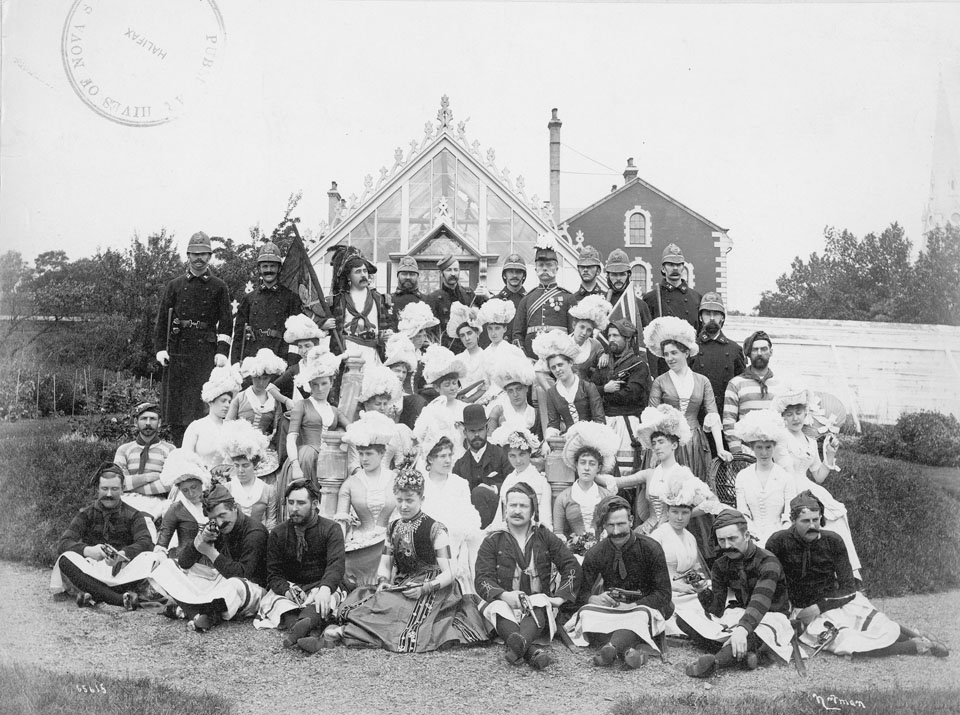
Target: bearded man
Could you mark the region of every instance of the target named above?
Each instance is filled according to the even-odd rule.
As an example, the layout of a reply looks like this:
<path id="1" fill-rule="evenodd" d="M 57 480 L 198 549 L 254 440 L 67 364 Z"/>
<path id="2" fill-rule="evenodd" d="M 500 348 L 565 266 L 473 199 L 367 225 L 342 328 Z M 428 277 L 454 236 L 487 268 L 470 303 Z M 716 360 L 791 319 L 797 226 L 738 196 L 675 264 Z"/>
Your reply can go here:
<path id="1" fill-rule="evenodd" d="M 441 287 L 427 296 L 426 301 L 430 307 L 435 318 L 439 320 L 440 344 L 457 354 L 464 350 L 463 344 L 458 337 L 451 337 L 447 332 L 447 328 L 453 303 L 458 302 L 468 307 L 479 307 L 490 296 L 484 286 L 477 286 L 476 291 L 462 286 L 460 282 L 460 265 L 458 260 L 453 254 L 447 254 L 437 262 L 437 266 L 441 273 Z"/>
<path id="2" fill-rule="evenodd" d="M 512 342 L 523 349 L 529 359 L 538 359 L 532 348 L 534 338 L 540 333 L 555 330 L 569 331 L 570 292 L 557 285 L 556 278 L 559 268 L 559 260 L 551 239 L 541 239 L 537 242 L 534 267 L 540 284 L 522 298 L 518 305 L 511 333 Z"/>
<path id="3" fill-rule="evenodd" d="M 322 327 L 326 329 L 334 327 L 343 338 L 346 356 L 360 356 L 367 364 L 380 363 L 386 340 L 395 328 L 390 304 L 371 284 L 371 276 L 376 274 L 377 268 L 363 257 L 359 250 L 350 246 L 337 246 L 332 261 L 334 279 L 333 284 L 333 318 L 326 321 Z"/>
<path id="4" fill-rule="evenodd" d="M 691 369 L 707 377 L 711 384 L 715 395 L 718 413 L 722 413 L 725 390 L 730 380 L 744 372 L 746 363 L 742 350 L 738 344 L 727 337 L 722 330 L 726 315 L 720 293 L 706 293 L 700 303 L 699 320 L 701 328 L 696 340 L 700 351 L 691 361 Z"/>
<path id="5" fill-rule="evenodd" d="M 299 296 L 278 282 L 282 261 L 278 247 L 273 242 L 266 242 L 260 249 L 257 259 L 260 286 L 241 297 L 234 320 L 231 356 L 233 363 L 239 363 L 246 357 L 254 355 L 262 348 L 270 349 L 279 357 L 286 359 L 289 355 L 283 338 L 285 322 L 288 317 L 301 313 L 302 302 Z"/>
<path id="6" fill-rule="evenodd" d="M 607 300 L 613 307 L 609 317 L 611 321 L 620 320 L 625 320 L 632 324 L 638 337 L 638 341 L 642 343 L 643 329 L 652 321 L 650 311 L 644 302 L 635 293 L 631 285 L 632 268 L 626 253 L 620 249 L 615 249 L 609 254 L 605 267 L 609 289 L 606 296 Z M 642 344 L 638 348 L 638 353 L 650 366 L 651 364 Z"/>
<path id="7" fill-rule="evenodd" d="M 420 271 L 416 260 L 411 256 L 400 257 L 396 275 L 398 284 L 397 290 L 392 295 L 392 302 L 394 314 L 398 316 L 409 303 L 421 302 L 425 299 L 419 288 L 419 281 Z"/>
<path id="8" fill-rule="evenodd" d="M 471 501 L 481 518 L 481 528 L 486 528 L 493 520 L 499 505 L 499 492 L 505 478 L 513 470 L 504 449 L 497 445 L 489 443 L 487 419 L 483 405 L 472 404 L 465 407 L 463 413 L 463 424 L 466 440 L 467 450 L 456 462 L 453 467 L 453 473 L 468 481 L 471 492 Z"/>
<path id="9" fill-rule="evenodd" d="M 113 461 L 121 468 L 124 477 L 123 490 L 123 501 L 154 519 L 161 518 L 168 504 L 166 497 L 171 487 L 160 479 L 166 459 L 175 448 L 171 443 L 161 440 L 159 434 L 161 419 L 159 406 L 151 401 L 136 405 L 132 416 L 135 424 L 136 434 L 135 440 L 119 445 Z"/>
<path id="10" fill-rule="evenodd" d="M 724 393 L 722 416 L 723 435 L 732 453 L 751 452 L 734 433 L 734 425 L 750 411 L 769 408 L 779 383 L 775 379 L 769 364 L 773 352 L 771 338 L 763 331 L 756 331 L 744 341 L 743 350 L 749 361 L 749 365 L 741 375 L 732 378 L 728 383 Z"/>
<path id="11" fill-rule="evenodd" d="M 799 637 L 802 644 L 815 651 L 819 647 L 838 655 L 884 656 L 889 655 L 931 655 L 945 658 L 950 652 L 942 643 L 924 636 L 915 630 L 898 624 L 874 607 L 862 592 L 858 591 L 844 541 L 837 533 L 823 529 L 823 505 L 808 489 L 795 497 L 790 502 L 791 527 L 771 535 L 766 548 L 779 559 L 785 571 L 789 596 L 793 609 L 792 617 L 802 623 L 803 629 Z"/>
<path id="12" fill-rule="evenodd" d="M 165 368 L 162 383 L 161 410 L 171 430 L 174 444 L 180 446 L 186 426 L 207 414 L 207 409 L 201 398 L 201 388 L 208 378 L 212 367 L 227 365 L 231 338 L 227 333 L 231 328 L 231 311 L 229 291 L 225 282 L 211 273 L 209 266 L 212 255 L 212 245 L 209 237 L 202 231 L 191 236 L 187 248 L 188 269 L 186 273 L 167 283 L 158 310 L 154 338 L 157 361 Z"/>

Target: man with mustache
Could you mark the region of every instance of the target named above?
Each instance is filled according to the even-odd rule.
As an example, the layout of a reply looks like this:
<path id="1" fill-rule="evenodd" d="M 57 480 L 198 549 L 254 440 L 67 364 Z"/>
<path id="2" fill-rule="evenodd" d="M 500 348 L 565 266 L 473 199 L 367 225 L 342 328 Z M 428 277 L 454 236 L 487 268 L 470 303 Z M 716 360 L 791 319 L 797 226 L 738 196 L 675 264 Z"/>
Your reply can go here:
<path id="1" fill-rule="evenodd" d="M 171 485 L 163 483 L 160 478 L 167 457 L 174 449 L 174 445 L 159 438 L 161 421 L 160 410 L 156 403 L 145 402 L 136 406 L 132 414 L 136 432 L 136 438 L 119 446 L 113 460 L 122 470 L 124 477 L 124 490 L 123 501 L 154 519 L 161 518 L 168 505 L 166 497 Z"/>
<path id="2" fill-rule="evenodd" d="M 257 259 L 259 286 L 246 294 L 240 300 L 234 320 L 231 356 L 233 363 L 240 363 L 245 357 L 256 355 L 259 349 L 267 348 L 286 360 L 289 354 L 283 338 L 285 321 L 289 316 L 299 314 L 302 309 L 301 299 L 292 291 L 279 283 L 279 277 L 282 261 L 278 247 L 273 242 L 266 242 L 259 251 Z"/>
<path id="3" fill-rule="evenodd" d="M 577 263 L 577 269 L 581 279 L 581 284 L 577 291 L 572 294 L 570 302 L 572 308 L 584 298 L 590 295 L 603 295 L 603 290 L 598 280 L 600 271 L 603 265 L 599 251 L 592 246 L 586 245 L 580 251 Z"/>
<path id="4" fill-rule="evenodd" d="M 492 521 L 499 506 L 499 492 L 505 478 L 513 470 L 503 448 L 488 441 L 487 417 L 483 406 L 476 404 L 466 405 L 463 411 L 463 425 L 467 450 L 454 464 L 453 473 L 468 481 L 471 492 L 471 501 L 481 518 L 481 528 L 486 528 Z"/>
<path id="5" fill-rule="evenodd" d="M 318 515 L 320 496 L 313 484 L 303 481 L 293 481 L 286 489 L 285 497 L 288 519 L 276 526 L 269 536 L 266 549 L 267 592 L 261 600 L 258 627 L 278 627 L 287 631 L 282 641 L 284 647 L 298 647 L 308 652 L 314 652 L 329 644 L 309 634 L 323 623 L 335 619 L 337 608 L 344 595 L 341 585 L 345 572 L 345 547 L 341 527 L 331 520 Z"/>
<path id="6" fill-rule="evenodd" d="M 459 338 L 448 335 L 447 330 L 451 307 L 455 302 L 459 302 L 468 307 L 477 308 L 485 302 L 489 296 L 485 287 L 479 286 L 474 290 L 462 286 L 460 282 L 460 265 L 458 260 L 453 254 L 447 254 L 437 262 L 437 267 L 441 274 L 441 287 L 428 295 L 425 299 L 431 309 L 434 316 L 439 320 L 440 344 L 457 354 L 465 350 Z"/>
<path id="7" fill-rule="evenodd" d="M 625 320 L 634 326 L 640 344 L 637 351 L 642 360 L 652 365 L 642 343 L 643 330 L 652 320 L 650 310 L 641 298 L 637 297 L 631 286 L 632 268 L 627 255 L 622 249 L 615 249 L 609 254 L 605 267 L 609 287 L 606 297 L 613 307 L 610 316 L 610 321 Z"/>
<path id="8" fill-rule="evenodd" d="M 644 294 L 643 299 L 653 317 L 674 316 L 685 320 L 697 329 L 697 315 L 702 296 L 688 285 L 683 276 L 686 262 L 680 248 L 672 242 L 663 251 L 661 262 L 661 274 L 664 280 L 660 282 L 650 291 Z"/>
<path id="9" fill-rule="evenodd" d="M 769 367 L 769 362 L 772 356 L 772 339 L 763 331 L 757 331 L 745 339 L 743 346 L 743 353 L 749 361 L 749 365 L 741 374 L 730 379 L 723 394 L 722 423 L 724 439 L 730 452 L 751 454 L 750 450 L 734 432 L 735 424 L 751 411 L 769 408 L 775 393 L 780 384 Z"/>
<path id="10" fill-rule="evenodd" d="M 97 498 L 93 504 L 79 511 L 61 537 L 57 549 L 59 557 L 54 567 L 50 587 L 55 594 L 66 590 L 75 594 L 78 607 L 92 606 L 100 602 L 133 610 L 139 606 L 139 600 L 134 590 L 149 574 L 158 557 L 152 553 L 153 543 L 144 514 L 121 500 L 124 475 L 118 464 L 106 463 L 96 472 Z"/>
<path id="11" fill-rule="evenodd" d="M 570 327 L 569 322 L 570 292 L 557 285 L 556 277 L 559 269 L 559 260 L 551 237 L 544 236 L 538 239 L 535 249 L 535 270 L 540 284 L 522 298 L 517 307 L 510 338 L 513 343 L 522 348 L 528 357 L 533 360 L 538 359 L 532 348 L 534 338 L 540 333 L 556 330 L 569 331 Z"/>
<path id="12" fill-rule="evenodd" d="M 791 527 L 771 535 L 766 548 L 779 559 L 785 572 L 790 600 L 793 607 L 792 617 L 804 625 L 799 641 L 812 650 L 825 643 L 824 649 L 839 655 L 883 656 L 890 655 L 931 655 L 944 658 L 950 653 L 943 644 L 920 634 L 915 630 L 898 624 L 876 609 L 863 593 L 858 591 L 844 541 L 837 533 L 823 529 L 823 505 L 808 489 L 795 497 L 790 502 Z"/>
<path id="13" fill-rule="evenodd" d="M 781 564 L 773 554 L 757 546 L 748 536 L 746 518 L 737 510 L 725 509 L 715 518 L 714 531 L 721 551 L 711 568 L 711 580 L 693 584 L 708 614 L 724 628 L 717 633 L 716 640 L 706 638 L 678 618 L 677 625 L 696 643 L 716 653 L 702 656 L 686 666 L 686 674 L 692 677 L 707 677 L 716 669 L 733 667 L 739 663 L 749 669 L 758 667 L 760 651 L 773 652 L 785 662 L 790 662 L 793 631 L 788 619 L 789 603 L 786 582 Z"/>
<path id="14" fill-rule="evenodd" d="M 673 614 L 672 591 L 669 573 L 662 547 L 650 537 L 636 534 L 633 530 L 633 519 L 628 501 L 619 496 L 608 496 L 601 500 L 595 511 L 594 524 L 606 532 L 606 538 L 602 539 L 583 556 L 583 580 L 577 605 L 581 607 L 565 626 L 575 644 L 600 646 L 592 662 L 598 666 L 611 666 L 619 657 L 627 669 L 643 666 L 650 656 L 659 656 L 666 619 Z M 602 578 L 603 592 L 592 595 Z"/>
<path id="15" fill-rule="evenodd" d="M 365 258 L 359 250 L 351 246 L 339 245 L 334 250 L 332 265 L 334 278 L 333 285 L 332 310 L 334 318 L 324 323 L 323 329 L 335 328 L 343 338 L 346 355 L 359 356 L 368 364 L 380 363 L 386 340 L 395 328 L 394 316 L 389 301 L 374 288 L 372 276 L 376 275 L 377 267 Z"/>
<path id="16" fill-rule="evenodd" d="M 400 258 L 396 274 L 398 285 L 397 289 L 392 295 L 393 312 L 398 316 L 409 303 L 422 302 L 425 298 L 419 290 L 419 279 L 420 273 L 418 264 L 412 256 L 405 256 Z"/>
<path id="17" fill-rule="evenodd" d="M 504 285 L 503 289 L 494 297 L 512 302 L 516 310 L 526 293 L 524 285 L 527 275 L 527 268 L 522 257 L 517 254 L 510 254 L 505 259 L 501 274 Z M 515 318 L 507 324 L 503 340 L 508 343 L 513 343 Z M 486 347 L 490 344 L 485 332 L 481 339 L 481 346 Z"/>
<path id="18" fill-rule="evenodd" d="M 174 444 L 180 446 L 187 425 L 207 414 L 206 404 L 201 401 L 201 389 L 213 367 L 229 364 L 227 356 L 231 343 L 231 309 L 229 291 L 225 282 L 212 274 L 209 265 L 212 255 L 212 245 L 208 235 L 201 231 L 190 237 L 187 248 L 187 271 L 166 284 L 158 309 L 154 338 L 157 361 L 165 368 L 162 378 L 161 411 L 170 428 Z"/>
<path id="19" fill-rule="evenodd" d="M 722 330 L 725 319 L 725 311 L 720 293 L 708 292 L 701 301 L 699 314 L 700 330 L 697 336 L 699 352 L 691 361 L 690 369 L 707 377 L 711 384 L 715 395 L 718 413 L 722 413 L 725 390 L 731 379 L 743 373 L 747 364 L 740 346 L 725 335 Z"/>

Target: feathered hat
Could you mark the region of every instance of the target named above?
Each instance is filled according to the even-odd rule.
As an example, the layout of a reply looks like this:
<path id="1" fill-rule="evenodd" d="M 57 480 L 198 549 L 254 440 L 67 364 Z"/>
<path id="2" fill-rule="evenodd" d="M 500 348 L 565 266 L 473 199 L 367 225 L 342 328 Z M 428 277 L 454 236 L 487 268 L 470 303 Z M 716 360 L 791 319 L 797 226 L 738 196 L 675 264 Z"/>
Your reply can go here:
<path id="1" fill-rule="evenodd" d="M 602 458 L 601 473 L 608 473 L 612 471 L 616 463 L 616 456 L 620 443 L 620 439 L 610 427 L 604 424 L 588 421 L 581 421 L 574 424 L 566 433 L 562 456 L 563 462 L 571 469 L 576 470 L 575 458 L 578 451 L 584 447 L 591 447 L 600 452 Z"/>
<path id="2" fill-rule="evenodd" d="M 493 298 L 485 302 L 479 309 L 478 320 L 481 325 L 494 324 L 506 325 L 512 321 L 516 313 L 516 307 L 512 301 Z"/>
<path id="3" fill-rule="evenodd" d="M 536 375 L 533 364 L 522 351 L 514 345 L 506 344 L 501 347 L 484 359 L 488 376 L 493 384 L 502 389 L 511 384 L 518 383 L 527 386 L 533 385 Z"/>
<path id="4" fill-rule="evenodd" d="M 391 404 L 402 397 L 402 387 L 399 379 L 389 367 L 380 364 L 370 363 L 363 366 L 361 386 L 358 397 L 359 403 L 364 403 L 374 397 L 385 394 L 389 396 Z"/>
<path id="5" fill-rule="evenodd" d="M 358 419 L 348 425 L 341 439 L 341 444 L 344 450 L 349 444 L 358 447 L 369 447 L 375 445 L 386 446 L 397 438 L 397 424 L 388 417 L 378 412 L 368 411 Z"/>
<path id="6" fill-rule="evenodd" d="M 733 433 L 746 444 L 760 441 L 771 441 L 777 443 L 782 442 L 787 436 L 787 432 L 780 414 L 770 409 L 748 411 L 734 426 Z"/>
<path id="7" fill-rule="evenodd" d="M 310 349 L 306 356 L 300 361 L 300 371 L 294 379 L 295 385 L 299 387 L 306 387 L 312 380 L 322 377 L 332 377 L 339 369 L 345 355 L 334 355 L 322 346 L 318 346 Z"/>
<path id="8" fill-rule="evenodd" d="M 651 434 L 658 432 L 678 437 L 680 446 L 687 444 L 691 438 L 692 434 L 690 426 L 682 413 L 670 405 L 663 403 L 655 407 L 647 407 L 641 412 L 640 423 L 637 432 L 642 445 L 649 450 L 651 446 Z"/>
<path id="9" fill-rule="evenodd" d="M 462 360 L 447 348 L 439 345 L 429 345 L 423 356 L 423 375 L 426 383 L 435 383 L 447 375 L 455 375 L 462 380 L 466 374 L 466 368 Z"/>
<path id="10" fill-rule="evenodd" d="M 351 270 L 358 265 L 365 265 L 370 276 L 374 275 L 377 271 L 376 266 L 364 257 L 359 249 L 350 245 L 340 244 L 327 249 L 333 253 L 331 260 L 332 273 L 333 277 L 331 295 L 336 295 L 346 288 L 346 280 Z"/>
<path id="11" fill-rule="evenodd" d="M 294 343 L 299 340 L 314 339 L 319 340 L 327 336 L 327 333 L 318 327 L 311 318 L 301 313 L 289 316 L 286 320 L 285 324 L 284 341 L 289 344 Z"/>
<path id="12" fill-rule="evenodd" d="M 669 506 L 685 506 L 691 509 L 704 499 L 697 494 L 696 482 L 700 481 L 693 477 L 682 471 L 680 475 L 671 477 L 668 481 L 663 492 L 660 496 L 661 500 Z"/>
<path id="13" fill-rule="evenodd" d="M 538 235 L 535 244 L 535 261 L 546 260 L 558 260 L 558 256 L 556 252 L 554 237 L 549 234 L 542 233 Z"/>
<path id="14" fill-rule="evenodd" d="M 263 458 L 270 439 L 245 419 L 225 421 L 221 433 L 221 451 L 224 456 L 229 459 L 242 456 L 253 462 L 260 462 Z"/>
<path id="15" fill-rule="evenodd" d="M 398 331 L 407 335 L 407 337 L 412 337 L 421 331 L 439 325 L 439 321 L 434 315 L 430 307 L 426 302 L 419 301 L 410 303 L 400 311 L 398 325 Z"/>
<path id="16" fill-rule="evenodd" d="M 609 316 L 613 308 L 610 302 L 600 295 L 588 295 L 573 307 L 569 309 L 569 316 L 574 319 L 581 320 L 589 320 L 601 331 L 605 330 L 609 322 Z"/>
<path id="17" fill-rule="evenodd" d="M 389 367 L 396 364 L 402 363 L 406 365 L 411 373 L 415 371 L 418 363 L 418 357 L 416 349 L 409 337 L 405 334 L 395 333 L 387 340 L 385 347 L 385 352 L 386 358 L 383 364 Z"/>
<path id="18" fill-rule="evenodd" d="M 160 483 L 168 489 L 185 480 L 184 474 L 201 480 L 204 489 L 209 489 L 211 482 L 209 469 L 203 462 L 199 455 L 191 450 L 176 448 L 170 452 L 164 460 L 159 479 Z"/>
<path id="19" fill-rule="evenodd" d="M 479 332 L 482 326 L 478 316 L 479 310 L 471 306 L 467 306 L 457 301 L 452 304 L 450 310 L 450 316 L 447 325 L 446 331 L 449 337 L 454 338 L 458 337 L 458 332 L 461 327 L 468 325 Z"/>
<path id="20" fill-rule="evenodd" d="M 420 454 L 424 460 L 443 437 L 450 438 L 453 443 L 452 436 L 456 429 L 454 423 L 442 410 L 424 410 L 416 420 L 411 436 L 416 440 Z M 456 445 L 454 441 L 454 450 L 456 453 Z"/>
<path id="21" fill-rule="evenodd" d="M 643 329 L 644 346 L 657 357 L 663 357 L 662 342 L 668 340 L 675 341 L 687 347 L 690 357 L 697 355 L 699 351 L 699 347 L 696 341 L 696 333 L 693 327 L 685 320 L 672 316 L 666 316 L 655 319 Z"/>
<path id="22" fill-rule="evenodd" d="M 424 492 L 424 475 L 417 469 L 415 455 L 407 455 L 398 465 L 393 487 L 395 492 L 404 491 L 409 491 L 417 493 L 422 496 Z"/>
<path id="23" fill-rule="evenodd" d="M 532 349 L 544 362 L 548 362 L 551 357 L 558 355 L 562 355 L 572 361 L 578 356 L 580 349 L 571 336 L 562 330 L 551 330 L 537 334 L 532 343 Z"/>
<path id="24" fill-rule="evenodd" d="M 250 356 L 244 359 L 240 365 L 240 373 L 244 378 L 249 377 L 256 377 L 266 375 L 277 375 L 281 374 L 285 371 L 287 366 L 286 361 L 276 355 L 273 351 L 268 348 L 263 348 L 257 351 L 256 356 Z"/>
<path id="25" fill-rule="evenodd" d="M 537 452 L 540 446 L 540 441 L 534 434 L 524 427 L 506 422 L 492 432 L 488 439 L 489 443 L 508 449 L 512 448 L 533 453 Z"/>
<path id="26" fill-rule="evenodd" d="M 223 394 L 235 395 L 240 389 L 242 381 L 238 367 L 231 365 L 220 367 L 214 367 L 208 379 L 201 388 L 201 400 L 205 403 L 211 403 Z"/>
<path id="27" fill-rule="evenodd" d="M 802 405 L 806 408 L 810 407 L 814 401 L 815 396 L 813 392 L 799 385 L 793 384 L 789 384 L 783 386 L 777 390 L 770 407 L 775 413 L 782 414 L 790 405 Z"/>

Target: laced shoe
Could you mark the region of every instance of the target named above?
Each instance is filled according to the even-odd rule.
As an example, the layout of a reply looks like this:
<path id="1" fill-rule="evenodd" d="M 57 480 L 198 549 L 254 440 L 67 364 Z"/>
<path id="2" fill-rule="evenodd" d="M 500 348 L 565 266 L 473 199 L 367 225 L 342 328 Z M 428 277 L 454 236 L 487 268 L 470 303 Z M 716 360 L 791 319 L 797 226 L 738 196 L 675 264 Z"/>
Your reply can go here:
<path id="1" fill-rule="evenodd" d="M 516 665 L 522 660 L 528 649 L 528 644 L 525 638 L 518 632 L 516 632 L 509 635 L 506 641 L 507 647 L 505 653 L 505 658 L 508 663 L 512 665 Z"/>
<path id="2" fill-rule="evenodd" d="M 702 678 L 708 677 L 714 670 L 716 666 L 716 659 L 714 655 L 707 654 L 699 657 L 697 660 L 687 665 L 685 669 L 686 674 L 691 677 Z"/>
<path id="3" fill-rule="evenodd" d="M 601 647 L 598 653 L 593 658 L 594 665 L 604 667 L 612 665 L 615 661 L 617 657 L 617 651 L 615 646 L 609 643 L 608 643 Z"/>

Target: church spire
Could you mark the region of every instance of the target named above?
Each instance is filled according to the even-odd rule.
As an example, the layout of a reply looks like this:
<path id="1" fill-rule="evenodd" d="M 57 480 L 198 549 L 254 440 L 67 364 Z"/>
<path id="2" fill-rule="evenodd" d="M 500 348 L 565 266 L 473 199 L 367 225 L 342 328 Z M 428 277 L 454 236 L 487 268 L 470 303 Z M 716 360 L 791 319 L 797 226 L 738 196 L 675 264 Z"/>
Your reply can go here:
<path id="1" fill-rule="evenodd" d="M 931 171 L 930 197 L 923 218 L 923 228 L 924 234 L 936 227 L 951 223 L 960 226 L 960 158 L 955 133 L 955 127 L 951 115 L 945 86 L 941 76 L 938 91 L 938 103 L 934 137 Z"/>

